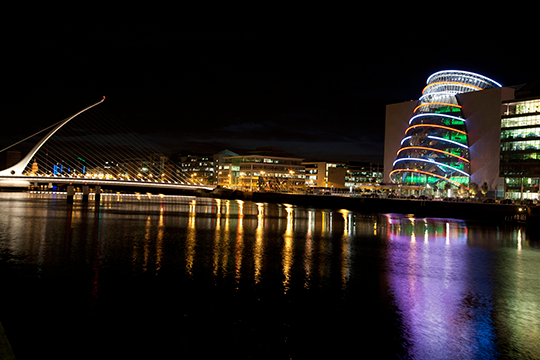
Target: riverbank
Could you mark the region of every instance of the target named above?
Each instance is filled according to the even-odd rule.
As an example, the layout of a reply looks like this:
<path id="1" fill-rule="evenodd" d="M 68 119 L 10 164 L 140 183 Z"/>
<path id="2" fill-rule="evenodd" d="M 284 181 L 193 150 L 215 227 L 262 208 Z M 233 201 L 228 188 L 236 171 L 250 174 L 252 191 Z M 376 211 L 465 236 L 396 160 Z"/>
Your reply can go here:
<path id="1" fill-rule="evenodd" d="M 475 202 L 456 202 L 425 200 L 374 198 L 314 195 L 287 194 L 263 192 L 249 192 L 233 191 L 225 189 L 217 189 L 202 195 L 219 198 L 246 200 L 257 202 L 280 203 L 320 208 L 337 209 L 344 209 L 367 213 L 393 213 L 410 214 L 421 217 L 436 217 L 453 218 L 467 220 L 476 220 L 500 222 L 501 221 L 526 223 L 538 218 L 537 208 L 511 204 L 494 204 Z"/>
<path id="2" fill-rule="evenodd" d="M 165 195 L 182 195 L 258 202 L 265 203 L 279 203 L 324 209 L 344 209 L 372 214 L 381 213 L 392 213 L 409 214 L 419 217 L 435 217 L 498 222 L 505 222 L 533 224 L 540 219 L 540 207 L 510 204 L 471 202 L 456 202 L 436 200 L 398 199 L 357 197 L 318 195 L 292 194 L 264 192 L 246 192 L 221 188 L 217 188 L 213 190 L 168 190 Z M 114 192 L 133 193 L 133 189 L 115 189 Z"/>

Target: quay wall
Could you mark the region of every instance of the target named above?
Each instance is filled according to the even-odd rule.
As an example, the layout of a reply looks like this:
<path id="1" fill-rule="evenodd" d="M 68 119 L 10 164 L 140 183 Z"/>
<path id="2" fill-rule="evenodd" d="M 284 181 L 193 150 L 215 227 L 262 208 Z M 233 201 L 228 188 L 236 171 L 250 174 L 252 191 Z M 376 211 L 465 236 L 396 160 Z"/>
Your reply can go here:
<path id="1" fill-rule="evenodd" d="M 518 222 L 525 222 L 533 217 L 537 219 L 535 210 L 526 206 L 509 204 L 492 204 L 476 202 L 455 202 L 423 200 L 374 198 L 330 196 L 285 194 L 277 193 L 251 192 L 243 193 L 238 191 L 230 192 L 223 192 L 215 191 L 204 196 L 209 196 L 233 199 L 249 200 L 255 202 L 280 203 L 326 209 L 344 209 L 366 213 L 392 213 L 411 214 L 418 217 L 439 217 L 469 220 L 477 220 L 499 222 L 503 221 Z"/>

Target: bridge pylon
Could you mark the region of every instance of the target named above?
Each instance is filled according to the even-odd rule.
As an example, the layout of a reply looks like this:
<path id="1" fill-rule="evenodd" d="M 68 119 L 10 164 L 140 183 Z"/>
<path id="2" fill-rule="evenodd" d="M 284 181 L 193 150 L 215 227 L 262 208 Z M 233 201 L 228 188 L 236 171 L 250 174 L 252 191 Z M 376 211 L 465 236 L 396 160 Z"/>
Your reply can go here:
<path id="1" fill-rule="evenodd" d="M 29 162 L 33 159 L 35 155 L 50 137 L 71 120 L 80 114 L 102 103 L 106 99 L 104 98 L 98 102 L 87 107 L 73 115 L 69 117 L 61 122 L 56 126 L 42 139 L 37 143 L 34 147 L 24 158 L 14 165 L 4 170 L 0 171 L 0 176 L 12 176 L 14 177 L 23 175 L 23 173 Z"/>

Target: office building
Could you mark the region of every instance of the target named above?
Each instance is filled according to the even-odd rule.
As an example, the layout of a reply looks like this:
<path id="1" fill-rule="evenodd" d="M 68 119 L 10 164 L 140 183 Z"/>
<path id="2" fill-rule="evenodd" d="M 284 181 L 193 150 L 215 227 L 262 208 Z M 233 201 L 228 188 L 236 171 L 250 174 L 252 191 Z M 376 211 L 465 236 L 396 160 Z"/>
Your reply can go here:
<path id="1" fill-rule="evenodd" d="M 189 155 L 177 157 L 176 170 L 179 177 L 189 179 L 189 182 L 193 184 L 203 184 L 210 185 L 215 184 L 217 180 L 215 174 L 214 163 L 214 159 L 213 155 L 203 154 L 189 154 Z"/>
<path id="2" fill-rule="evenodd" d="M 288 157 L 264 155 L 241 155 L 237 156 L 225 156 L 222 163 L 218 166 L 218 185 L 234 189 L 250 191 L 270 191 L 299 192 L 303 190 L 305 186 L 305 178 L 304 167 L 301 158 Z"/>
<path id="3" fill-rule="evenodd" d="M 345 188 L 346 163 L 334 162 L 312 161 L 314 162 L 301 162 L 305 167 L 306 185 L 307 187 L 322 188 Z"/>
<path id="4" fill-rule="evenodd" d="M 335 162 L 310 161 L 301 163 L 305 166 L 306 182 L 306 187 L 311 188 L 330 188 L 341 189 L 345 188 L 352 189 L 372 188 L 374 184 L 381 184 L 383 180 L 382 165 L 368 162 Z"/>
<path id="5" fill-rule="evenodd" d="M 367 162 L 363 163 L 355 162 L 350 162 L 347 166 L 347 171 L 345 177 L 345 188 L 355 188 L 359 189 L 361 188 L 370 187 L 376 184 L 381 184 L 383 181 L 383 168 L 381 164 Z"/>
<path id="6" fill-rule="evenodd" d="M 204 184 L 209 185 L 218 185 L 218 180 L 219 166 L 223 163 L 225 157 L 238 156 L 238 154 L 226 149 L 214 154 L 200 154 L 187 152 L 174 154 L 172 157 L 173 161 L 176 165 L 175 169 L 176 175 L 180 178 L 189 179 L 190 183 Z"/>
<path id="7" fill-rule="evenodd" d="M 538 200 L 540 173 L 540 96 L 519 98 L 520 91 L 516 91 L 516 100 L 503 102 L 503 115 L 501 120 L 500 173 L 502 180 L 499 188 L 504 188 L 504 197 L 519 200 L 527 199 Z M 521 94 L 530 95 L 522 89 Z"/>

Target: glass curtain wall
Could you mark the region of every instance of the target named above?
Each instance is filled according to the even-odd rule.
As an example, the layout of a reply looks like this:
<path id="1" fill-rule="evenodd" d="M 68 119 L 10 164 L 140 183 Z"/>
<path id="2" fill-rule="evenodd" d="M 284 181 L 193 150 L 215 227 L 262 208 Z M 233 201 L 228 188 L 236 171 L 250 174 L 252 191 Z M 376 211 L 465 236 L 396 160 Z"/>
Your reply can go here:
<path id="1" fill-rule="evenodd" d="M 520 200 L 530 199 L 534 200 L 538 199 L 540 178 L 540 99 L 531 99 L 522 101 L 503 103 L 504 114 L 501 120 L 501 177 L 505 177 L 505 198 Z"/>
<path id="2" fill-rule="evenodd" d="M 451 70 L 436 72 L 430 76 L 409 122 L 409 126 L 406 130 L 390 176 L 392 182 L 401 184 L 428 185 L 442 189 L 452 188 L 456 189 L 461 187 L 468 190 L 470 174 L 470 159 L 466 121 L 462 113 L 462 108 L 457 99 L 456 95 L 462 93 L 476 91 L 494 87 L 502 87 L 497 82 L 478 74 L 463 71 Z"/>

